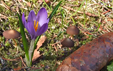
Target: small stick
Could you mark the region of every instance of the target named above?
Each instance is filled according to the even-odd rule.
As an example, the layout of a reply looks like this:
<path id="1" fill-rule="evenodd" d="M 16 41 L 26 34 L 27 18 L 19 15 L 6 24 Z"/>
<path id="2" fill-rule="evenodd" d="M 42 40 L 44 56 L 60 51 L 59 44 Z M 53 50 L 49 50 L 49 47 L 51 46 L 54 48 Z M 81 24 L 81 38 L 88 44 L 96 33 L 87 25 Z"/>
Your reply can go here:
<path id="1" fill-rule="evenodd" d="M 5 4 L 5 9 L 6 7 L 9 11 L 10 9 L 10 7 L 6 5 L 4 1 L 1 1 L 4 6 Z"/>
<path id="2" fill-rule="evenodd" d="M 20 58 L 24 66 L 26 67 L 26 65 L 23 60 L 21 56 L 20 57 Z"/>
<path id="3" fill-rule="evenodd" d="M 7 59 L 2 57 L 2 59 L 10 61 L 18 61 L 16 60 L 20 58 L 12 59 Z"/>

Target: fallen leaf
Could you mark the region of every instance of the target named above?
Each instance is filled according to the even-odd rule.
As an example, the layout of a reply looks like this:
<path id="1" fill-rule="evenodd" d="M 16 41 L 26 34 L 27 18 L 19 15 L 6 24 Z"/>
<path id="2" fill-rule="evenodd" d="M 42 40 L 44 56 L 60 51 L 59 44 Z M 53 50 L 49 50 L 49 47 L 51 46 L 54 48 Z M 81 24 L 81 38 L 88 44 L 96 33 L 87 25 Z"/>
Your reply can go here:
<path id="1" fill-rule="evenodd" d="M 33 56 L 32 61 L 34 61 L 41 56 L 39 50 L 38 52 L 36 48 L 34 51 L 34 52 Z"/>
<path id="2" fill-rule="evenodd" d="M 36 49 L 38 50 L 40 48 L 47 38 L 45 35 L 42 35 L 37 43 L 37 48 Z"/>
<path id="3" fill-rule="evenodd" d="M 37 47 L 34 51 L 34 52 L 33 56 L 32 61 L 34 61 L 42 55 L 41 53 L 40 55 L 40 52 L 38 50 L 42 45 L 45 41 L 46 40 L 46 36 L 44 35 L 42 35 L 37 43 Z"/>

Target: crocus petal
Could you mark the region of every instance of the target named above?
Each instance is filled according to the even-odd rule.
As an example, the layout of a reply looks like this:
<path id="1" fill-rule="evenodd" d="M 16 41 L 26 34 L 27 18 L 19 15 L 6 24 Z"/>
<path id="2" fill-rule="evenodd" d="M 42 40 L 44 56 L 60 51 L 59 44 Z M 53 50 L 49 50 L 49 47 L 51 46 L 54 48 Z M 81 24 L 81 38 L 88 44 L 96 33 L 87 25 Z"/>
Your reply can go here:
<path id="1" fill-rule="evenodd" d="M 27 22 L 34 22 L 32 21 L 36 20 L 36 16 L 34 11 L 32 9 L 29 14 Z"/>
<path id="2" fill-rule="evenodd" d="M 47 23 L 49 23 L 49 17 L 46 22 Z"/>
<path id="3" fill-rule="evenodd" d="M 31 36 L 31 37 L 35 36 L 35 33 L 34 26 L 32 22 L 28 22 L 26 26 L 27 31 L 28 31 Z"/>
<path id="4" fill-rule="evenodd" d="M 30 33 L 31 39 L 36 39 L 36 36 L 35 35 L 31 35 Z"/>
<path id="5" fill-rule="evenodd" d="M 47 17 L 48 16 L 47 12 L 45 8 L 41 8 L 38 13 L 36 17 L 36 20 L 39 21 L 40 26 L 41 26 L 46 23 Z"/>
<path id="6" fill-rule="evenodd" d="M 45 8 L 41 8 L 38 13 L 36 17 L 34 10 L 33 12 L 33 10 L 30 11 L 27 21 L 27 23 L 24 16 L 24 12 L 22 16 L 22 21 L 25 27 L 29 33 L 31 37 L 31 39 L 36 39 L 36 37 L 44 33 L 48 28 L 49 18 L 47 18 L 48 16 L 47 12 Z M 36 22 L 35 27 L 38 22 L 38 28 L 36 31 L 34 28 L 34 20 L 36 20 Z"/>
<path id="7" fill-rule="evenodd" d="M 22 15 L 22 21 L 25 28 L 26 22 L 26 18 L 25 20 L 24 12 Z"/>
<path id="8" fill-rule="evenodd" d="M 40 27 L 38 31 L 37 31 L 35 36 L 38 36 L 44 33 L 48 28 L 48 24 L 46 23 L 41 27 Z"/>
<path id="9" fill-rule="evenodd" d="M 49 17 L 46 21 L 47 25 L 49 22 Z M 38 28 L 43 27 L 42 26 L 41 27 L 39 22 Z M 38 30 L 40 29 L 36 29 Z M 44 22 L 44 24 L 45 24 L 45 23 Z"/>

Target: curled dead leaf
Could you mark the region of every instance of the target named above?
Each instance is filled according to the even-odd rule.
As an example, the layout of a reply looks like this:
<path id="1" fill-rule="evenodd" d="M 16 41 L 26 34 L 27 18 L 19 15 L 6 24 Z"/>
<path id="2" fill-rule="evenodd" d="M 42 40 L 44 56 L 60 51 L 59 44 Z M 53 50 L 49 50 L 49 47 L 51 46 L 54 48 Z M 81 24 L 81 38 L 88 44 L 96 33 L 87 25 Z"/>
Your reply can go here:
<path id="1" fill-rule="evenodd" d="M 36 49 L 38 50 L 40 48 L 47 38 L 45 35 L 42 35 L 37 43 L 37 48 Z"/>
<path id="2" fill-rule="evenodd" d="M 37 43 L 37 47 L 34 51 L 34 52 L 33 56 L 32 61 L 34 61 L 42 55 L 41 53 L 40 55 L 40 52 L 38 50 L 42 45 L 45 41 L 46 40 L 46 36 L 44 35 L 42 35 Z"/>
<path id="3" fill-rule="evenodd" d="M 41 56 L 39 50 L 38 52 L 35 48 L 33 56 L 32 61 L 34 61 Z"/>

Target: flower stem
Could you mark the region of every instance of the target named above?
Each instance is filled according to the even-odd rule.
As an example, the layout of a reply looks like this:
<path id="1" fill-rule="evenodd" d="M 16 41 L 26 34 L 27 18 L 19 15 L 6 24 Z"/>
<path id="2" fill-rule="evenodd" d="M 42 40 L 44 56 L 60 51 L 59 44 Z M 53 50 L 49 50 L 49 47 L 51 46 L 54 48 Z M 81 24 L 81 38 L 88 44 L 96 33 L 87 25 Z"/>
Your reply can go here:
<path id="1" fill-rule="evenodd" d="M 32 39 L 30 44 L 29 51 L 29 60 L 26 59 L 26 63 L 29 68 L 32 64 L 32 59 L 34 51 L 34 47 L 35 39 Z"/>

